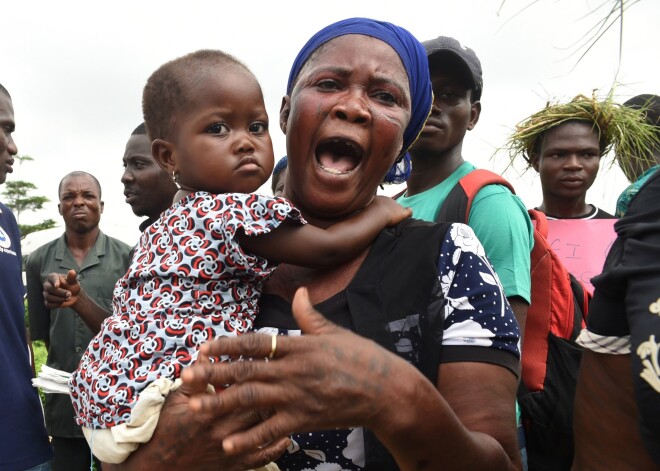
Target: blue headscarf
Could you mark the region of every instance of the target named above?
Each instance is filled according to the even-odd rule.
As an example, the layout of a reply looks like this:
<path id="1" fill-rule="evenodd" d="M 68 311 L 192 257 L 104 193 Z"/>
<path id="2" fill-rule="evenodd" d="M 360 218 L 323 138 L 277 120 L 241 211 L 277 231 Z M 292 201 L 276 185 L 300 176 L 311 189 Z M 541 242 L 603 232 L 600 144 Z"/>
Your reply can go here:
<path id="1" fill-rule="evenodd" d="M 417 138 L 422 129 L 430 112 L 432 101 L 432 90 L 430 79 L 427 56 L 424 46 L 409 32 L 403 28 L 390 23 L 366 18 L 351 18 L 336 22 L 322 29 L 309 39 L 296 58 L 291 69 L 287 86 L 287 94 L 291 94 L 294 82 L 304 65 L 315 50 L 328 41 L 337 37 L 350 34 L 359 34 L 376 38 L 390 45 L 398 54 L 406 70 L 409 79 L 411 99 L 411 119 L 404 132 L 402 154 L 400 159 L 395 164 L 384 179 L 385 183 L 400 183 L 406 180 L 410 173 L 410 158 L 407 151 Z"/>

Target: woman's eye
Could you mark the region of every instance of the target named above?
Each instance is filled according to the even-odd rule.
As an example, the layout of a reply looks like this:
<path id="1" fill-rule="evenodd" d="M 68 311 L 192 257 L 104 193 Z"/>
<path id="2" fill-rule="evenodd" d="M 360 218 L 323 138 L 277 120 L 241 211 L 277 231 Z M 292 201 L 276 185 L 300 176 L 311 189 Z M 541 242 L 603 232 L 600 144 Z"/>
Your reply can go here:
<path id="1" fill-rule="evenodd" d="M 207 128 L 206 132 L 212 134 L 218 134 L 227 133 L 229 130 L 227 126 L 221 123 L 215 123 Z"/>
<path id="2" fill-rule="evenodd" d="M 317 81 L 316 86 L 319 88 L 329 90 L 339 89 L 338 83 L 335 80 L 327 79 Z"/>
<path id="3" fill-rule="evenodd" d="M 265 133 L 268 129 L 268 124 L 264 122 L 255 122 L 250 125 L 249 132 L 258 134 Z"/>
<path id="4" fill-rule="evenodd" d="M 398 101 L 397 100 L 394 94 L 390 92 L 386 91 L 379 91 L 373 95 L 379 100 L 388 103 L 395 103 Z"/>

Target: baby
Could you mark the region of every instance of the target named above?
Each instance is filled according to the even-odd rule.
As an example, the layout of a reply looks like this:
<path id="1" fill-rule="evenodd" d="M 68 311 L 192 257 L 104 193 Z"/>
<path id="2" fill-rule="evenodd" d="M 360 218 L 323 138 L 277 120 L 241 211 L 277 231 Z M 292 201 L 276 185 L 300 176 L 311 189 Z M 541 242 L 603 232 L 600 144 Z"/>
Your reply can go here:
<path id="1" fill-rule="evenodd" d="M 268 180 L 275 161 L 262 92 L 254 75 L 234 57 L 220 51 L 202 50 L 164 64 L 149 77 L 143 93 L 144 120 L 152 142 L 152 155 L 179 187 L 174 204 L 142 234 L 127 272 L 115 285 L 112 313 L 88 347 L 69 383 L 77 423 L 81 425 L 94 454 L 103 462 L 120 463 L 140 444 L 150 440 L 165 396 L 178 386 L 181 370 L 196 360 L 199 346 L 212 338 L 245 333 L 252 327 L 262 286 L 279 261 L 311 267 L 338 264 L 362 252 L 385 226 L 397 223 L 411 214 L 389 198 L 376 196 L 368 208 L 347 221 L 324 229 L 306 224 L 299 212 L 284 198 L 252 194 Z"/>

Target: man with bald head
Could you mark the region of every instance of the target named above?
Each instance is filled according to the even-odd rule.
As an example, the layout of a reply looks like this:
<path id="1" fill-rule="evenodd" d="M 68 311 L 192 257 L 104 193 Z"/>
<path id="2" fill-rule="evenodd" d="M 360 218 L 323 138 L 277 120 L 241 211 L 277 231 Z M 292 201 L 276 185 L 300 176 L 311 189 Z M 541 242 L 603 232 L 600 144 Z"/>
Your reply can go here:
<path id="1" fill-rule="evenodd" d="M 93 334 L 82 319 L 71 309 L 64 307 L 48 309 L 45 304 L 43 294 L 43 283 L 49 273 L 75 271 L 80 284 L 97 304 L 109 310 L 115 282 L 126 272 L 129 260 L 130 246 L 103 233 L 99 228 L 99 224 L 104 205 L 98 180 L 89 173 L 77 171 L 67 175 L 61 180 L 58 192 L 59 200 L 58 209 L 64 220 L 65 230 L 61 237 L 37 249 L 27 258 L 26 269 L 30 331 L 33 339 L 43 339 L 48 349 L 48 366 L 69 372 L 75 370 Z M 70 399 L 67 395 L 47 394 L 45 407 L 46 423 L 54 447 L 53 470 L 81 471 L 90 469 L 90 450 L 80 428 L 74 421 L 74 415 Z"/>
<path id="2" fill-rule="evenodd" d="M 172 204 L 177 188 L 173 180 L 156 162 L 151 153 L 151 141 L 147 134 L 145 125 L 142 123 L 135 128 L 128 140 L 122 160 L 124 169 L 121 179 L 123 185 L 126 203 L 130 205 L 135 216 L 146 216 L 139 226 L 140 232 L 146 229 Z M 102 323 L 111 313 L 107 308 L 95 302 L 76 279 L 76 272 L 58 272 L 50 273 L 43 285 L 43 296 L 46 302 L 46 306 L 52 309 L 65 306 L 74 310 L 94 333 L 98 332 Z"/>

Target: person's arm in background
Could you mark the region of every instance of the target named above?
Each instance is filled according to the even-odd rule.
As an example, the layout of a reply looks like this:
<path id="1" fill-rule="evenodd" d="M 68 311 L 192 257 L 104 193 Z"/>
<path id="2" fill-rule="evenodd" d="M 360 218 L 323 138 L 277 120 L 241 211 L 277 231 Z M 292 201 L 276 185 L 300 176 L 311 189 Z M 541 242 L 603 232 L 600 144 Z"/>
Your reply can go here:
<path id="1" fill-rule="evenodd" d="M 48 274 L 42 285 L 43 304 L 49 309 L 69 307 L 77 313 L 94 334 L 98 333 L 105 318 L 109 317 L 111 313 L 99 305 L 92 299 L 87 294 L 77 280 L 77 274 L 74 270 L 70 270 L 66 275 L 62 274 L 52 273 Z"/>
<path id="2" fill-rule="evenodd" d="M 50 313 L 48 308 L 46 308 L 42 294 L 42 289 L 41 270 L 42 260 L 41 256 L 37 251 L 29 255 L 26 262 L 26 283 L 28 310 L 29 333 L 32 340 L 43 340 L 48 351 L 50 344 Z"/>
<path id="3" fill-rule="evenodd" d="M 476 196 L 469 217 L 469 224 L 482 244 L 488 257 L 499 277 L 505 293 L 520 327 L 521 335 L 521 344 L 531 297 L 530 253 L 533 247 L 533 226 L 526 209 L 521 200 L 507 189 L 498 185 L 490 185 L 483 188 Z"/>

